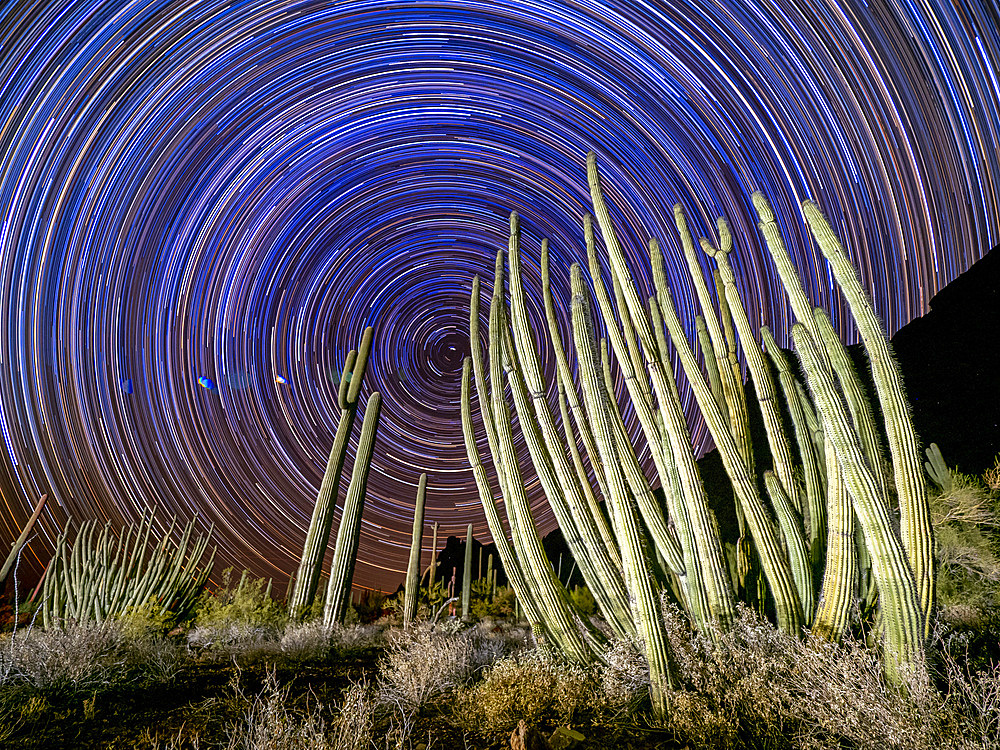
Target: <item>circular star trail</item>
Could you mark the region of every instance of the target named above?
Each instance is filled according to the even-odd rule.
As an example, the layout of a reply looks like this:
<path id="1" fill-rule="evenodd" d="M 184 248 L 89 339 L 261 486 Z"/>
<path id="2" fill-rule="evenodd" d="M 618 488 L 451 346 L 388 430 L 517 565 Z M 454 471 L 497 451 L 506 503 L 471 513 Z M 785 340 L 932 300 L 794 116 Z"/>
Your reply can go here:
<path id="1" fill-rule="evenodd" d="M 490 277 L 494 252 L 506 243 L 508 212 L 521 213 L 532 312 L 540 322 L 539 245 L 548 237 L 564 307 L 569 264 L 583 258 L 581 216 L 589 207 L 583 159 L 596 150 L 613 213 L 637 266 L 648 236 L 662 240 L 682 314 L 693 304 L 670 223 L 672 204 L 683 202 L 695 231 L 711 237 L 715 216 L 726 214 L 738 238 L 733 262 L 752 318 L 769 323 L 787 341 L 788 314 L 758 234 L 749 197 L 754 188 L 767 193 L 814 300 L 850 335 L 830 279 L 807 238 L 797 203 L 812 197 L 828 212 L 891 331 L 924 312 L 931 296 L 997 243 L 1000 175 L 1000 25 L 991 2 L 931 0 L 650 0 L 343 1 L 297 2 L 41 0 L 3 5 L 0 18 L 0 537 L 13 539 L 39 493 L 52 499 L 22 570 L 41 570 L 66 519 L 137 520 L 145 507 L 214 525 L 220 563 L 282 580 L 295 566 L 335 430 L 337 381 L 346 354 L 372 324 L 376 343 L 363 395 L 377 389 L 385 398 L 365 511 L 356 584 L 394 588 L 405 567 L 417 477 L 430 473 L 427 520 L 456 535 L 471 520 L 480 539 L 488 538 L 462 442 L 458 398 L 472 276 Z M 528 485 L 544 529 L 554 524 L 531 474 Z"/>

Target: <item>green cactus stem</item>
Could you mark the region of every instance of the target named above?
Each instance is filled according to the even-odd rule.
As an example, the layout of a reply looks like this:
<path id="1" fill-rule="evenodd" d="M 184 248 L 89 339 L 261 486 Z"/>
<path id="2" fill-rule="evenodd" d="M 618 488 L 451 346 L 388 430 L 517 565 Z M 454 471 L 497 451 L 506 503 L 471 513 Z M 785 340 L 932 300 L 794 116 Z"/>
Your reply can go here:
<path id="1" fill-rule="evenodd" d="M 470 612 L 472 581 L 472 558 L 473 536 L 473 524 L 469 523 L 467 527 L 465 546 L 461 602 L 461 621 L 468 622 L 470 618 Z"/>
<path id="2" fill-rule="evenodd" d="M 328 546 L 333 517 L 333 508 L 336 502 L 350 437 L 356 413 L 357 399 L 371 350 L 374 330 L 369 326 L 364 332 L 359 351 L 352 350 L 348 355 L 342 372 L 338 395 L 341 412 L 333 444 L 318 496 L 313 511 L 293 589 L 289 610 L 293 618 L 298 619 L 305 615 L 313 604 L 322 571 L 322 563 Z"/>
<path id="3" fill-rule="evenodd" d="M 325 600 L 323 618 L 325 626 L 342 622 L 348 605 L 357 554 L 365 496 L 382 402 L 380 394 L 376 391 L 369 396 L 367 403 L 347 496 L 345 500 L 337 535 Z"/>
<path id="4" fill-rule="evenodd" d="M 417 596 L 419 585 L 420 558 L 422 549 L 423 530 L 427 480 L 427 473 L 422 473 L 419 479 L 415 504 L 409 559 L 405 583 L 403 618 L 404 629 L 414 620 L 417 608 Z M 432 561 L 428 588 L 432 587 L 434 582 L 434 564 Z M 435 524 L 435 538 L 437 529 L 437 524 Z M 434 544 L 436 546 L 436 537 Z"/>

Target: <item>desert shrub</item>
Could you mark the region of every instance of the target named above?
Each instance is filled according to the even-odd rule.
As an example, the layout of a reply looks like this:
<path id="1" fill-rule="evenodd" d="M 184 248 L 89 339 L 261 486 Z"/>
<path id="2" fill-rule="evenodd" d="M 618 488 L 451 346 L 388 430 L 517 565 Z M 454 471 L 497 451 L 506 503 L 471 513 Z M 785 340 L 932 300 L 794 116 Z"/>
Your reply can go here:
<path id="1" fill-rule="evenodd" d="M 200 600 L 194 616 L 194 622 L 197 627 L 226 627 L 234 624 L 278 631 L 287 623 L 287 614 L 283 606 L 271 597 L 269 584 L 265 580 L 249 577 L 245 571 L 237 583 L 233 583 L 233 568 L 227 568 L 223 573 L 221 584 L 214 592 L 205 592 Z"/>
<path id="2" fill-rule="evenodd" d="M 1000 617 L 1000 533 L 1000 496 L 975 478 L 952 472 L 950 487 L 930 498 L 939 570 L 937 591 L 943 619 L 950 624 L 981 629 L 995 624 Z"/>
<path id="3" fill-rule="evenodd" d="M 381 679 L 379 690 L 382 700 L 395 706 L 404 714 L 418 711 L 432 700 L 453 693 L 498 659 L 525 646 L 524 631 L 496 632 L 482 626 L 460 631 L 448 624 L 437 626 L 426 623 L 418 623 L 405 630 L 393 631 L 389 636 L 385 654 L 380 665 Z"/>
<path id="4" fill-rule="evenodd" d="M 140 606 L 128 608 L 123 614 L 116 618 L 120 630 L 125 638 L 134 641 L 150 640 L 165 635 L 175 623 L 175 615 L 157 602 L 155 598 L 152 598 Z"/>
<path id="5" fill-rule="evenodd" d="M 289 623 L 286 627 L 279 644 L 280 651 L 289 657 L 302 660 L 322 660 L 358 654 L 384 644 L 384 628 L 374 625 L 337 625 L 327 626 L 318 620 L 304 623 Z"/>
<path id="6" fill-rule="evenodd" d="M 253 656 L 255 652 L 273 652 L 278 650 L 278 642 L 288 619 L 284 607 L 270 596 L 269 586 L 265 580 L 248 577 L 245 572 L 234 585 L 231 567 L 223 572 L 221 584 L 214 592 L 207 592 L 202 596 L 194 616 L 194 625 L 187 635 L 188 646 L 194 651 L 228 659 L 235 655 Z"/>
<path id="7" fill-rule="evenodd" d="M 620 714 L 633 713 L 648 696 L 649 680 L 648 666 L 636 643 L 624 641 L 613 641 L 602 657 L 602 663 L 598 669 L 602 697 L 608 710 Z"/>
<path id="8" fill-rule="evenodd" d="M 499 620 L 510 620 L 515 617 L 516 607 L 516 597 L 511 587 L 503 586 L 497 588 L 496 594 L 492 597 L 488 596 L 473 599 L 470 604 L 470 612 L 473 618 L 480 620 L 491 618 Z"/>
<path id="9" fill-rule="evenodd" d="M 115 620 L 101 624 L 68 622 L 46 630 L 33 629 L 16 632 L 0 651 L 0 689 L 21 692 L 25 689 L 55 701 L 84 694 L 94 695 L 126 685 L 131 686 L 170 682 L 183 664 L 183 654 L 177 645 L 163 638 L 144 637 L 139 639 L 126 637 Z"/>
<path id="10" fill-rule="evenodd" d="M 279 686 L 274 670 L 267 673 L 263 688 L 255 697 L 247 698 L 238 687 L 240 697 L 247 701 L 248 707 L 241 722 L 231 732 L 226 750 L 336 750 L 336 746 L 327 741 L 324 722 L 320 715 L 321 705 L 304 712 L 294 712 L 289 707 L 289 686 Z"/>
<path id="11" fill-rule="evenodd" d="M 582 713 L 592 713 L 603 710 L 599 678 L 595 672 L 567 662 L 544 650 L 536 649 L 499 660 L 488 669 L 481 681 L 462 691 L 455 702 L 455 717 L 462 726 L 489 736 L 509 735 L 522 719 L 529 725 L 546 724 L 569 724 Z"/>
<path id="12" fill-rule="evenodd" d="M 667 632 L 675 668 L 668 727 L 683 741 L 697 748 L 818 748 L 851 747 L 859 750 L 965 748 L 1000 748 L 995 732 L 1000 723 L 1000 680 L 995 671 L 971 674 L 955 666 L 961 662 L 953 658 L 951 672 L 943 674 L 936 690 L 921 666 L 898 685 L 888 684 L 877 652 L 852 637 L 837 645 L 816 639 L 802 640 L 783 634 L 756 614 L 742 607 L 731 631 L 694 635 L 682 612 L 672 607 L 666 609 Z M 994 737 L 985 745 L 981 737 Z"/>

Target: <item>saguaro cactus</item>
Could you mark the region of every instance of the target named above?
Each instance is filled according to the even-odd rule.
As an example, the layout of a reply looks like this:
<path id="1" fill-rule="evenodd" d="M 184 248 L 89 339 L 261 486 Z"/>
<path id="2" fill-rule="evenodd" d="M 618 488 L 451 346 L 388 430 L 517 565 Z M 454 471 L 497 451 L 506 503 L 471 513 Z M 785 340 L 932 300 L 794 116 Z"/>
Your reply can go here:
<path id="1" fill-rule="evenodd" d="M 338 395 L 338 400 L 341 413 L 333 445 L 309 526 L 289 606 L 290 613 L 296 618 L 302 617 L 312 605 L 321 575 L 323 559 L 328 546 L 333 516 L 332 512 L 336 500 L 350 436 L 355 418 L 357 402 L 370 353 L 373 339 L 373 329 L 369 326 L 364 332 L 359 350 L 349 352 L 342 372 Z"/>
<path id="2" fill-rule="evenodd" d="M 470 616 L 470 611 L 472 580 L 472 560 L 473 526 L 470 522 L 467 527 L 463 573 L 461 604 L 461 617 L 463 621 L 468 621 Z"/>
<path id="3" fill-rule="evenodd" d="M 361 517 L 363 510 L 368 477 L 381 407 L 381 395 L 374 391 L 367 401 L 360 439 L 352 471 L 352 475 L 338 530 L 324 609 L 324 624 L 328 625 L 342 621 L 347 608 L 359 542 Z"/>
<path id="4" fill-rule="evenodd" d="M 409 623 L 415 618 L 420 577 L 420 559 L 422 548 L 423 529 L 427 479 L 427 473 L 422 473 L 419 479 L 415 507 L 409 559 L 405 584 L 403 618 L 404 627 L 408 627 Z M 432 561 L 429 588 L 433 586 L 434 573 Z M 437 526 L 435 523 L 435 538 Z"/>

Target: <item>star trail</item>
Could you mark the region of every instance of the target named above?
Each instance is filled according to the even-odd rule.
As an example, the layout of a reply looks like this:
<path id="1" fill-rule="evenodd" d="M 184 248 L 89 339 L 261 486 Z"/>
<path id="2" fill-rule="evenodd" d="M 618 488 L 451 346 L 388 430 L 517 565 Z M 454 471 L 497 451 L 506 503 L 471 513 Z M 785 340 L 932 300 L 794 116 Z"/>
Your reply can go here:
<path id="1" fill-rule="evenodd" d="M 851 337 L 832 283 L 798 212 L 800 200 L 817 199 L 839 233 L 891 332 L 925 311 L 931 296 L 998 243 L 1000 231 L 1000 23 L 991 0 L 672 0 L 198 1 L 38 0 L 0 8 L 0 538 L 12 541 L 42 492 L 51 499 L 21 571 L 40 573 L 67 518 L 133 522 L 154 505 L 165 527 L 172 514 L 214 525 L 220 562 L 282 581 L 294 569 L 334 435 L 340 367 L 367 325 L 375 326 L 375 346 L 361 398 L 378 389 L 384 401 L 364 516 L 356 585 L 395 588 L 405 569 L 417 479 L 429 472 L 426 523 L 441 522 L 444 537 L 474 522 L 478 539 L 489 539 L 463 445 L 458 405 L 472 276 L 491 278 L 494 253 L 506 243 L 509 211 L 520 212 L 532 312 L 542 322 L 538 247 L 548 237 L 561 304 L 568 305 L 568 265 L 583 258 L 581 215 L 590 209 L 584 155 L 596 150 L 613 216 L 637 265 L 650 235 L 662 241 L 681 314 L 690 316 L 694 299 L 671 224 L 673 203 L 684 203 L 693 231 L 712 238 L 715 216 L 728 216 L 738 242 L 732 260 L 751 320 L 769 323 L 786 346 L 790 318 L 756 226 L 749 194 L 758 188 L 768 195 L 810 294 Z M 555 525 L 537 484 L 529 485 L 543 528 Z M 707 448 L 706 431 L 694 423 L 695 440 Z"/>

